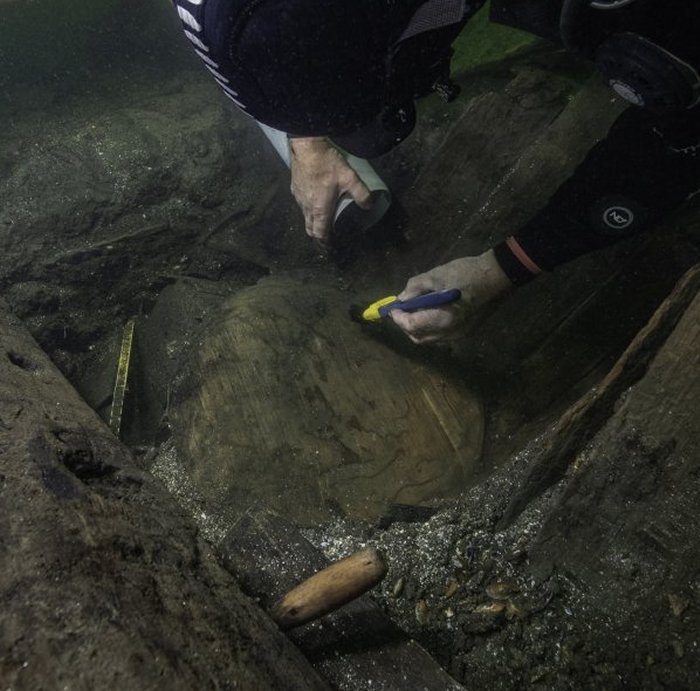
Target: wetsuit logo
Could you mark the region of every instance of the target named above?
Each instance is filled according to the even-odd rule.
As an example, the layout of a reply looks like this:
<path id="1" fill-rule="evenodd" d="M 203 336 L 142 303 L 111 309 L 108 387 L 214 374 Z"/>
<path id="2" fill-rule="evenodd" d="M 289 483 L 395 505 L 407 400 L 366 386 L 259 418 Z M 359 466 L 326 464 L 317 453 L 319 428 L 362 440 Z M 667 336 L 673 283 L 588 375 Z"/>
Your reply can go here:
<path id="1" fill-rule="evenodd" d="M 634 221 L 634 214 L 631 209 L 621 206 L 612 206 L 605 209 L 603 213 L 603 221 L 606 226 L 611 229 L 617 231 L 623 230 L 629 227 Z"/>

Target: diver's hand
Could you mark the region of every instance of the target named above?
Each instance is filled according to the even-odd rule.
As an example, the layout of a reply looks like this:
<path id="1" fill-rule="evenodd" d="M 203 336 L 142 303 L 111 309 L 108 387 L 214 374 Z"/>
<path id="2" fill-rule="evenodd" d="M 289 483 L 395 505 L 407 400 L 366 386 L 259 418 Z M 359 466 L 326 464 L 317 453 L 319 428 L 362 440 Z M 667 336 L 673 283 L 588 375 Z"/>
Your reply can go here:
<path id="1" fill-rule="evenodd" d="M 395 309 L 390 312 L 391 317 L 413 342 L 420 344 L 457 336 L 462 332 L 465 323 L 475 317 L 482 307 L 510 289 L 513 285 L 499 265 L 491 249 L 481 255 L 460 258 L 409 279 L 405 288 L 397 297 L 401 300 L 407 300 L 428 292 L 458 288 L 462 293 L 460 301 L 436 308 L 421 310 L 411 313 Z"/>
<path id="2" fill-rule="evenodd" d="M 291 160 L 291 191 L 303 213 L 305 221 L 305 228 L 308 235 L 322 242 L 327 241 L 338 199 L 343 193 L 348 193 L 360 207 L 367 209 L 370 205 L 370 192 L 355 172 L 331 143 L 324 137 L 290 138 Z"/>

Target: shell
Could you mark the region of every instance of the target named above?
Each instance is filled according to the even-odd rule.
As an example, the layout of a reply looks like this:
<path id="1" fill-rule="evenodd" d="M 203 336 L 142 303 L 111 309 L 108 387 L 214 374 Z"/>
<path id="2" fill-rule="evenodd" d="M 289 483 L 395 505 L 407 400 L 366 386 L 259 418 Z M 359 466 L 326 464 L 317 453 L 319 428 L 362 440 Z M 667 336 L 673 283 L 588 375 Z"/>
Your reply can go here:
<path id="1" fill-rule="evenodd" d="M 510 620 L 510 619 L 517 618 L 521 619 L 526 617 L 528 613 L 526 609 L 520 605 L 509 600 L 506 604 L 505 610 L 506 618 Z"/>
<path id="2" fill-rule="evenodd" d="M 681 617 L 683 613 L 689 605 L 689 601 L 675 594 L 669 594 L 668 597 L 669 604 L 672 612 L 676 617 Z"/>
<path id="3" fill-rule="evenodd" d="M 427 621 L 429 610 L 426 600 L 421 599 L 417 601 L 415 608 L 415 613 L 416 619 L 420 625 L 424 625 Z"/>
<path id="4" fill-rule="evenodd" d="M 505 600 L 514 594 L 519 592 L 519 588 L 515 583 L 506 581 L 496 581 L 489 584 L 486 588 L 486 593 L 492 600 Z"/>
<path id="5" fill-rule="evenodd" d="M 396 598 L 400 597 L 404 589 L 405 585 L 405 578 L 401 575 L 395 582 L 392 588 L 392 597 Z"/>
<path id="6" fill-rule="evenodd" d="M 479 614 L 483 614 L 492 616 L 496 616 L 501 614 L 505 611 L 506 607 L 505 602 L 493 601 L 495 602 L 484 603 L 478 606 L 474 609 L 474 613 Z"/>
<path id="7" fill-rule="evenodd" d="M 445 593 L 445 597 L 450 597 L 454 595 L 457 591 L 459 589 L 460 585 L 458 581 L 454 579 L 450 579 L 447 584 Z"/>

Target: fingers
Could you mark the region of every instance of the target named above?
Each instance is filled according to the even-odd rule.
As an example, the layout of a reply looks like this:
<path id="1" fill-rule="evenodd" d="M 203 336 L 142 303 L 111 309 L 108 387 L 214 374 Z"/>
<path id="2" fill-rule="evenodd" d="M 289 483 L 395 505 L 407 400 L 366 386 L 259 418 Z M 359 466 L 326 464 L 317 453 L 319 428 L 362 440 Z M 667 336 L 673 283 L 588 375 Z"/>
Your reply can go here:
<path id="1" fill-rule="evenodd" d="M 313 205 L 308 205 L 301 207 L 304 215 L 306 233 L 312 238 L 325 242 L 328 240 L 331 230 L 337 204 L 340 197 L 328 194 L 329 190 L 325 190 L 326 194 L 319 198 L 313 200 Z M 354 175 L 354 182 L 341 190 L 339 194 L 348 193 L 356 204 L 364 209 L 372 208 L 371 193 L 358 177 Z"/>
<path id="2" fill-rule="evenodd" d="M 323 243 L 327 242 L 330 234 L 333 216 L 335 209 L 335 198 L 326 191 L 327 193 L 310 197 L 303 194 L 293 186 L 292 192 L 304 216 L 304 223 L 306 234 L 313 239 Z"/>
<path id="3" fill-rule="evenodd" d="M 457 304 L 433 309 L 420 310 L 416 312 L 404 312 L 398 309 L 390 312 L 390 316 L 393 320 L 413 342 L 421 344 L 431 342 L 450 337 L 453 333 L 459 320 L 460 308 Z M 414 276 L 408 280 L 404 289 L 398 296 L 398 300 L 405 301 L 421 295 L 455 286 L 450 283 L 449 273 L 441 266 L 424 273 Z"/>
<path id="4" fill-rule="evenodd" d="M 331 224 L 331 214 L 325 209 L 317 209 L 304 213 L 305 219 L 305 229 L 308 236 L 323 243 L 327 242 L 330 234 Z"/>
<path id="5" fill-rule="evenodd" d="M 367 187 L 353 171 L 351 180 L 345 187 L 344 191 L 349 194 L 357 205 L 366 210 L 370 209 L 372 205 L 371 193 Z"/>
<path id="6" fill-rule="evenodd" d="M 404 312 L 398 309 L 390 311 L 390 317 L 396 324 L 414 343 L 421 344 L 437 341 L 448 336 L 455 322 L 454 312 L 449 308 L 440 308 L 417 311 L 413 313 Z"/>
<path id="7" fill-rule="evenodd" d="M 437 281 L 434 276 L 429 273 L 420 274 L 409 279 L 403 291 L 397 296 L 399 300 L 405 301 L 426 293 L 442 289 L 442 284 Z"/>

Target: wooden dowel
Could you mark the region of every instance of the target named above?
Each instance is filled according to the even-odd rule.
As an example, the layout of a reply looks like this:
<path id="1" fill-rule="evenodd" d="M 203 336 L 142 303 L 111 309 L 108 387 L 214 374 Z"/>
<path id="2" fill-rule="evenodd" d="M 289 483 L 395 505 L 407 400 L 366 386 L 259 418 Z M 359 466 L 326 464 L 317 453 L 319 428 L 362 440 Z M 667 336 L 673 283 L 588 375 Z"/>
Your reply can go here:
<path id="1" fill-rule="evenodd" d="M 375 548 L 366 548 L 332 564 L 296 586 L 278 601 L 271 609 L 270 616 L 282 629 L 290 629 L 320 617 L 355 599 L 379 583 L 386 574 L 387 568 L 385 560 L 381 553 Z"/>

